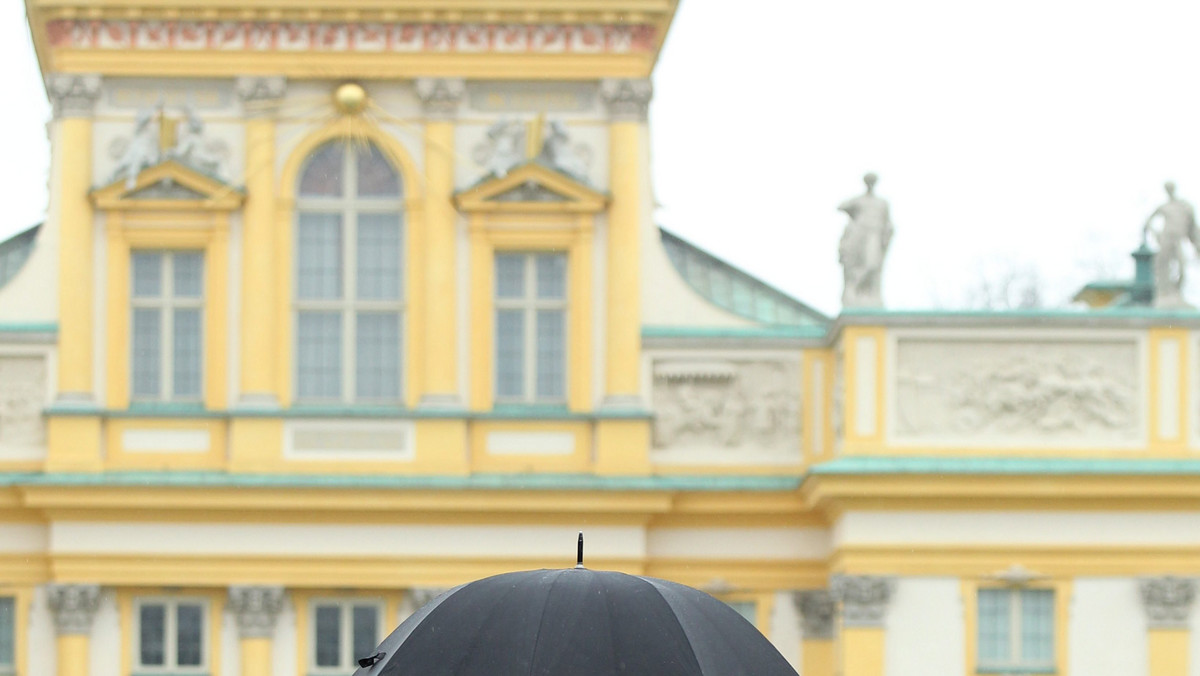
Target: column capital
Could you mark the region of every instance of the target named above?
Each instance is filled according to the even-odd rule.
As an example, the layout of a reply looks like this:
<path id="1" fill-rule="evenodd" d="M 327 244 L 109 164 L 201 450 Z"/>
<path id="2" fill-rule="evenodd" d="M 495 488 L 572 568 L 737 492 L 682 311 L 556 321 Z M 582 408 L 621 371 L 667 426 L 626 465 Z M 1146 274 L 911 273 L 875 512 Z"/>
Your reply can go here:
<path id="1" fill-rule="evenodd" d="M 99 606 L 101 588 L 97 585 L 83 584 L 51 584 L 48 588 L 48 603 L 58 635 L 90 635 L 94 618 Z"/>
<path id="2" fill-rule="evenodd" d="M 652 82 L 648 79 L 603 79 L 600 85 L 600 95 L 606 106 L 611 120 L 615 122 L 645 122 L 648 117 L 648 108 L 653 92 Z"/>
<path id="3" fill-rule="evenodd" d="M 838 575 L 832 578 L 831 583 L 832 594 L 842 605 L 843 627 L 884 627 L 884 618 L 894 585 L 894 581 L 891 577 Z"/>
<path id="4" fill-rule="evenodd" d="M 284 600 L 284 591 L 282 587 L 274 586 L 231 586 L 228 593 L 229 609 L 235 614 L 240 638 L 268 638 L 273 636 L 277 618 L 282 609 Z"/>
<path id="5" fill-rule="evenodd" d="M 429 119 L 442 120 L 451 120 L 456 118 L 460 104 L 465 94 L 465 80 L 461 78 L 436 78 L 425 77 L 416 79 L 415 84 L 416 93 L 421 102 L 424 116 Z"/>
<path id="6" fill-rule="evenodd" d="M 797 591 L 793 593 L 793 601 L 800 615 L 802 632 L 802 639 L 807 640 L 829 640 L 833 638 L 836 615 L 836 601 L 830 591 L 822 589 Z"/>
<path id="7" fill-rule="evenodd" d="M 1143 603 L 1151 629 L 1188 629 L 1189 619 L 1196 593 L 1196 583 L 1194 579 L 1167 576 L 1142 579 L 1139 586 Z"/>
<path id="8" fill-rule="evenodd" d="M 46 78 L 47 94 L 52 106 L 52 112 L 55 119 L 66 118 L 91 117 L 100 94 L 101 76 L 96 74 L 52 74 Z"/>
<path id="9" fill-rule="evenodd" d="M 287 87 L 287 80 L 285 76 L 279 75 L 271 76 L 240 76 L 235 79 L 235 91 L 244 108 L 249 112 L 261 115 L 274 110 L 285 96 Z"/>

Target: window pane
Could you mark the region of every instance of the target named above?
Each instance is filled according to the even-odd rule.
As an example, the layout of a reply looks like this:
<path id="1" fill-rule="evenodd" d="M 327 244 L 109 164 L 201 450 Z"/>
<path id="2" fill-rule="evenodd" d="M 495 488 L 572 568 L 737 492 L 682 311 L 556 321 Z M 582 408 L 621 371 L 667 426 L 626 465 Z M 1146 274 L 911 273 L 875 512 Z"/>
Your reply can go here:
<path id="1" fill-rule="evenodd" d="M 343 195 L 343 165 L 346 145 L 342 142 L 333 142 L 320 147 L 311 155 L 301 177 L 299 191 L 300 197 L 339 197 Z"/>
<path id="2" fill-rule="evenodd" d="M 2 597 L 0 601 L 0 667 L 13 667 L 15 660 L 15 600 L 10 597 Z"/>
<path id="3" fill-rule="evenodd" d="M 521 254 L 497 254 L 495 259 L 496 293 L 498 298 L 520 298 L 524 296 L 525 261 L 527 256 Z"/>
<path id="4" fill-rule="evenodd" d="M 372 654 L 378 642 L 377 608 L 373 606 L 353 606 L 353 613 L 353 659 L 366 657 Z"/>
<path id="5" fill-rule="evenodd" d="M 300 312 L 297 323 L 297 384 L 299 397 L 326 398 L 338 398 L 341 393 L 341 373 L 342 333 L 341 314 L 336 312 Z"/>
<path id="6" fill-rule="evenodd" d="M 162 255 L 158 253 L 151 253 L 139 252 L 132 255 L 133 292 L 135 297 L 158 297 L 162 295 Z"/>
<path id="7" fill-rule="evenodd" d="M 202 662 L 202 636 L 203 608 L 198 604 L 180 604 L 177 608 L 176 617 L 177 621 L 176 628 L 176 662 L 178 666 L 200 666 Z"/>
<path id="8" fill-rule="evenodd" d="M 357 297 L 364 299 L 380 299 L 393 300 L 401 298 L 401 233 L 399 213 L 360 213 L 358 217 L 357 232 Z"/>
<path id="9" fill-rule="evenodd" d="M 315 625 L 316 665 L 320 667 L 336 667 L 341 666 L 340 650 L 341 646 L 340 629 L 340 620 L 341 612 L 339 606 L 317 606 L 315 614 Z"/>
<path id="10" fill-rule="evenodd" d="M 394 399 L 399 397 L 400 367 L 400 316 L 396 313 L 359 313 L 357 317 L 356 338 L 356 395 L 360 398 L 380 399 L 385 398 Z"/>
<path id="11" fill-rule="evenodd" d="M 161 312 L 156 309 L 133 309 L 132 364 L 133 397 L 161 397 L 160 381 L 161 359 Z"/>
<path id="12" fill-rule="evenodd" d="M 1027 590 L 1021 590 L 1021 653 L 1022 663 L 1026 665 L 1049 665 L 1053 663 L 1054 643 L 1054 603 L 1052 590 Z"/>
<path id="13" fill-rule="evenodd" d="M 300 213 L 298 225 L 297 268 L 297 291 L 299 299 L 334 299 L 342 297 L 342 226 L 340 213 Z"/>
<path id="14" fill-rule="evenodd" d="M 178 297 L 196 298 L 202 296 L 203 273 L 202 275 L 203 259 L 200 253 L 176 253 L 173 257 L 173 296 Z"/>
<path id="15" fill-rule="evenodd" d="M 537 291 L 538 299 L 556 299 L 565 297 L 566 277 L 566 256 L 561 254 L 544 254 L 536 256 Z"/>
<path id="16" fill-rule="evenodd" d="M 399 181 L 396 172 L 377 147 L 373 145 L 358 148 L 356 155 L 357 181 L 357 192 L 359 197 L 398 197 L 400 193 Z"/>
<path id="17" fill-rule="evenodd" d="M 140 664 L 146 666 L 161 666 L 165 664 L 165 606 L 158 604 L 140 606 L 139 617 L 139 652 Z"/>
<path id="18" fill-rule="evenodd" d="M 560 399 L 564 397 L 565 365 L 565 341 L 564 312 L 560 310 L 538 310 L 537 315 L 537 399 Z"/>
<path id="19" fill-rule="evenodd" d="M 172 357 L 173 361 L 172 382 L 175 397 L 199 397 L 201 393 L 202 333 L 200 309 L 175 309 L 173 320 L 174 341 Z"/>
<path id="20" fill-rule="evenodd" d="M 978 596 L 978 657 L 980 664 L 994 664 L 1005 665 L 1012 662 L 1010 601 L 1012 593 L 1007 590 L 991 589 L 979 591 Z"/>
<path id="21" fill-rule="evenodd" d="M 524 313 L 520 310 L 499 310 L 497 314 L 496 329 L 496 393 L 499 398 L 518 398 L 524 396 Z"/>

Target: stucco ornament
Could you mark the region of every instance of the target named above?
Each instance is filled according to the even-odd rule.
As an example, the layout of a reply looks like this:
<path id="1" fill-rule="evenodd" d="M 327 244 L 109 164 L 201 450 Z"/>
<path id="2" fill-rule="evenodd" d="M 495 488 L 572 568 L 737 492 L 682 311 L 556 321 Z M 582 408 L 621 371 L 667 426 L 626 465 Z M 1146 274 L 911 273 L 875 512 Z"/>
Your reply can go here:
<path id="1" fill-rule="evenodd" d="M 46 390 L 46 367 L 44 358 L 37 356 L 0 356 L 0 451 L 7 447 L 18 447 L 25 448 L 42 446 L 45 442 L 45 426 L 42 416 Z"/>
<path id="2" fill-rule="evenodd" d="M 1168 181 L 1164 186 L 1169 200 L 1157 208 L 1148 219 L 1143 229 L 1143 240 L 1152 235 L 1158 246 L 1154 260 L 1155 284 L 1155 307 L 1171 309 L 1185 309 L 1193 307 L 1183 299 L 1186 266 L 1185 243 L 1190 242 L 1195 249 L 1200 250 L 1200 231 L 1197 227 L 1194 209 L 1190 203 L 1176 197 L 1174 183 Z M 1161 217 L 1162 226 L 1157 229 L 1152 227 L 1155 220 Z"/>
<path id="3" fill-rule="evenodd" d="M 566 125 L 559 121 L 553 120 L 546 125 L 542 148 L 538 160 L 546 165 L 579 181 L 586 182 L 591 153 L 589 148 L 581 144 L 572 144 Z"/>
<path id="4" fill-rule="evenodd" d="M 838 209 L 847 213 L 850 218 L 839 244 L 839 262 L 843 265 L 844 285 L 842 300 L 843 308 L 878 308 L 883 306 L 881 280 L 883 264 L 893 233 L 888 202 L 874 194 L 874 187 L 877 181 L 876 174 L 868 173 L 863 177 L 867 192 L 842 203 Z"/>
<path id="5" fill-rule="evenodd" d="M 792 599 L 800 615 L 802 632 L 804 639 L 833 639 L 836 615 L 836 601 L 833 595 L 827 590 L 804 590 L 795 592 Z"/>
<path id="6" fill-rule="evenodd" d="M 144 169 L 157 165 L 161 160 L 160 145 L 160 126 L 159 117 L 155 109 L 144 109 L 138 112 L 135 122 L 132 139 L 117 139 L 111 150 L 115 156 L 119 158 L 111 180 L 125 179 L 127 189 L 134 189 L 137 177 Z"/>
<path id="7" fill-rule="evenodd" d="M 1156 578 L 1148 578 L 1141 581 L 1140 590 L 1143 603 L 1146 610 L 1150 628 L 1171 628 L 1186 629 L 1189 625 L 1189 620 L 1196 593 L 1196 584 L 1194 580 L 1167 576 Z"/>
<path id="8" fill-rule="evenodd" d="M 229 588 L 228 596 L 229 602 L 229 610 L 235 614 L 240 637 L 245 638 L 261 638 L 273 636 L 277 619 L 284 605 L 284 591 L 282 587 L 274 586 L 234 586 Z"/>
<path id="9" fill-rule="evenodd" d="M 53 616 L 54 624 L 59 635 L 90 635 L 94 618 L 99 607 L 100 597 L 100 588 L 96 585 L 74 584 L 53 584 L 48 589 L 48 604 Z"/>
<path id="10" fill-rule="evenodd" d="M 214 177 L 218 175 L 222 159 L 227 150 L 222 143 L 205 138 L 203 121 L 192 108 L 187 108 L 184 120 L 179 124 L 175 146 L 166 152 L 166 159 L 174 160 L 200 172 Z"/>
<path id="11" fill-rule="evenodd" d="M 511 169 L 523 163 L 526 159 L 525 151 L 527 130 L 525 124 L 517 121 L 499 120 L 489 127 L 486 140 L 474 148 L 474 159 L 486 169 L 489 175 L 498 178 L 506 176 Z"/>
<path id="12" fill-rule="evenodd" d="M 798 364 L 793 361 L 728 361 L 662 360 L 654 364 L 653 404 L 655 412 L 653 435 L 654 448 L 738 452 L 787 453 L 797 451 L 800 437 L 800 381 Z"/>
<path id="13" fill-rule="evenodd" d="M 831 590 L 833 595 L 842 605 L 843 626 L 852 627 L 883 627 L 887 607 L 894 587 L 893 578 L 874 576 L 849 576 L 839 575 L 831 578 Z"/>

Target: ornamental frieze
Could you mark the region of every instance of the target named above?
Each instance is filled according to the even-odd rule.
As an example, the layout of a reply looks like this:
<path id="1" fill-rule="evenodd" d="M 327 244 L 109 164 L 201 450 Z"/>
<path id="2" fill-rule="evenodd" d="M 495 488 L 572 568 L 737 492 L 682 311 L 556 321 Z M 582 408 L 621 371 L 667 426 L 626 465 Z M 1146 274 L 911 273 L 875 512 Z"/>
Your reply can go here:
<path id="1" fill-rule="evenodd" d="M 56 48 L 112 50 L 196 50 L 270 52 L 410 52 L 623 54 L 652 52 L 655 47 L 656 28 L 647 24 L 635 25 L 384 23 L 148 21 L 63 19 L 49 22 L 47 28 L 50 45 Z"/>

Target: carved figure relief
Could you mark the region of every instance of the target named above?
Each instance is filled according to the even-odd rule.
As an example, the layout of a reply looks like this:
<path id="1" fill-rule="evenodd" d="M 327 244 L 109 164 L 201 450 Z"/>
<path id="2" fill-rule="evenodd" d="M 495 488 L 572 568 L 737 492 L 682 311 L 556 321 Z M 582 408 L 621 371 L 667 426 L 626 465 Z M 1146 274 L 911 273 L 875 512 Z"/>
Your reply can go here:
<path id="1" fill-rule="evenodd" d="M 473 148 L 473 159 L 485 168 L 489 175 L 498 178 L 503 177 L 512 169 L 525 161 L 526 125 L 518 121 L 500 120 L 489 127 L 486 140 Z"/>
<path id="2" fill-rule="evenodd" d="M 142 170 L 157 165 L 160 161 L 160 123 L 153 110 L 141 110 L 137 115 L 132 137 L 115 139 L 110 149 L 110 154 L 117 159 L 117 165 L 110 180 L 124 179 L 128 189 L 133 189 L 138 175 Z"/>
<path id="3" fill-rule="evenodd" d="M 1090 435 L 1106 439 L 1128 439 L 1136 435 L 1139 428 L 1137 349 L 1133 342 L 1041 343 L 999 341 L 968 343 L 957 341 L 901 341 L 897 349 L 895 433 L 903 436 L 944 437 L 988 435 L 994 439 L 1019 438 L 1080 439 Z"/>
<path id="4" fill-rule="evenodd" d="M 204 123 L 191 106 L 184 107 L 182 119 L 168 118 L 161 103 L 157 108 L 140 110 L 137 115 L 132 137 L 117 137 L 109 147 L 110 156 L 117 160 L 117 165 L 110 180 L 124 179 L 128 188 L 132 190 L 141 171 L 167 160 L 174 160 L 199 172 L 220 178 L 222 165 L 229 155 L 229 149 L 223 141 L 208 138 L 205 134 Z M 164 147 L 164 140 L 173 135 L 176 141 L 168 147 Z M 168 131 L 173 130 L 175 134 L 163 134 L 164 125 L 169 125 Z"/>
<path id="5" fill-rule="evenodd" d="M 728 361 L 710 362 L 670 360 L 656 362 L 654 369 L 653 403 L 655 414 L 653 438 L 655 449 L 687 449 L 786 453 L 799 449 L 801 396 L 798 363 L 786 361 Z"/>
<path id="6" fill-rule="evenodd" d="M 0 361 L 0 450 L 6 447 L 18 447 L 25 448 L 43 446 L 46 441 L 42 410 L 45 398 L 47 373 L 44 358 L 35 356 L 1 356 Z"/>
<path id="7" fill-rule="evenodd" d="M 173 159 L 200 172 L 213 176 L 218 176 L 222 158 L 227 153 L 222 143 L 205 138 L 203 121 L 199 118 L 194 109 L 188 107 L 185 113 L 185 119 L 178 125 L 177 140 L 175 146 L 166 152 L 167 159 Z"/>
<path id="8" fill-rule="evenodd" d="M 544 132 L 543 145 L 538 159 L 547 165 L 581 182 L 586 182 L 591 158 L 591 149 L 582 144 L 572 144 L 565 125 L 558 121 L 549 121 Z"/>

